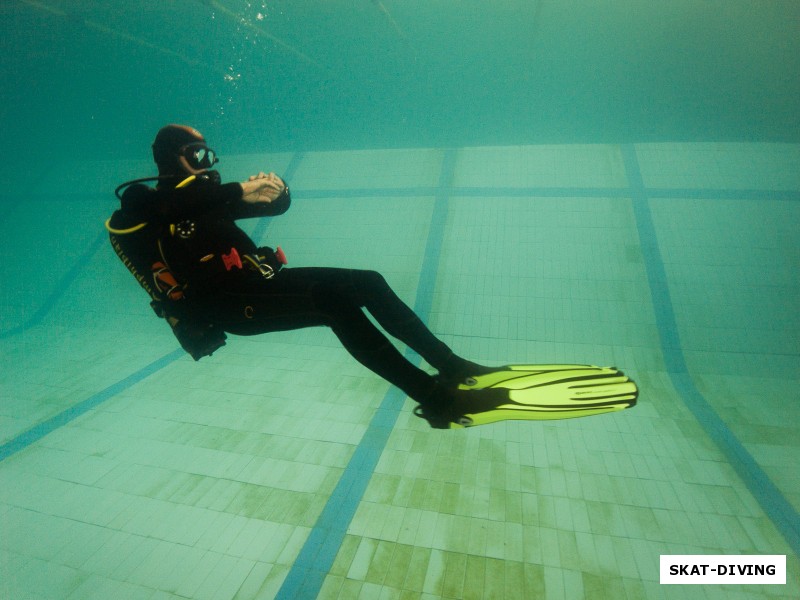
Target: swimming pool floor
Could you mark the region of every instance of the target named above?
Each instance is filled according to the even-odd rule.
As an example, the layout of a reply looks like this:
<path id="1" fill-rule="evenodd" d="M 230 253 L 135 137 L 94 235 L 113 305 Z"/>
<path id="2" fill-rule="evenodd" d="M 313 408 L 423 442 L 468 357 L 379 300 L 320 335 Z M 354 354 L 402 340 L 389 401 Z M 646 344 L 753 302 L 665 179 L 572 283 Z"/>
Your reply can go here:
<path id="1" fill-rule="evenodd" d="M 292 266 L 340 266 L 377 269 L 439 336 L 465 357 L 484 363 L 585 363 L 615 365 L 637 380 L 642 390 L 637 408 L 619 413 L 569 421 L 509 422 L 456 431 L 434 431 L 412 414 L 413 403 L 351 359 L 327 329 L 312 329 L 230 340 L 216 355 L 196 363 L 185 355 L 107 243 L 102 223 L 115 207 L 114 184 L 152 171 L 146 162 L 67 165 L 38 188 L 12 187 L 0 204 L 0 272 L 4 282 L 0 328 L 0 597 L 12 599 L 483 598 L 706 599 L 796 598 L 800 592 L 800 480 L 797 476 L 800 412 L 800 280 L 800 147 L 786 144 L 639 144 L 499 147 L 302 153 L 222 157 L 222 177 L 230 181 L 267 168 L 285 175 L 293 188 L 293 208 L 280 218 L 243 223 L 257 243 L 283 246 Z M 658 557 L 663 554 L 786 554 L 787 585 L 660 586 Z"/>

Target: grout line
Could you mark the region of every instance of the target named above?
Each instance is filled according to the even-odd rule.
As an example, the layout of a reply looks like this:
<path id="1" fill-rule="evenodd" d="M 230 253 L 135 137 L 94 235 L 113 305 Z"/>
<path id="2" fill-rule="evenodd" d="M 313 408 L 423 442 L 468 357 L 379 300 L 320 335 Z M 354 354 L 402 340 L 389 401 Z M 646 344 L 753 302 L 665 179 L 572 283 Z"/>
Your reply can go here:
<path id="1" fill-rule="evenodd" d="M 19 334 L 32 327 L 38 325 L 64 295 L 90 261 L 101 245 L 107 238 L 107 234 L 104 230 L 99 233 L 95 239 L 60 280 L 53 291 L 31 317 L 23 323 L 0 332 L 0 340 Z"/>

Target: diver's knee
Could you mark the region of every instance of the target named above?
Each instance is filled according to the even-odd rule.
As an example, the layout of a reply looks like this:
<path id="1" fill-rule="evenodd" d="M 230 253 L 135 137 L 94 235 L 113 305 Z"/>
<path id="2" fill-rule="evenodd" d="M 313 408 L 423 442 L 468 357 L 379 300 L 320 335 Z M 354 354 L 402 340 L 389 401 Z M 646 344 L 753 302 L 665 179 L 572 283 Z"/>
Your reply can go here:
<path id="1" fill-rule="evenodd" d="M 386 280 L 382 274 L 374 270 L 364 270 L 359 272 L 359 286 L 362 290 L 371 292 L 382 291 L 389 288 L 389 286 Z"/>

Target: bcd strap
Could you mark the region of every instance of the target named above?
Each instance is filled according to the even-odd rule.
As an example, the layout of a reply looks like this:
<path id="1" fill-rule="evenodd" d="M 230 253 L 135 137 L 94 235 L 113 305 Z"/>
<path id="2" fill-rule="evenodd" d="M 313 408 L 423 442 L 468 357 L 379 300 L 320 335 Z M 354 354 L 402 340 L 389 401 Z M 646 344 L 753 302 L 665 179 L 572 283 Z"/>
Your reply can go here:
<path id="1" fill-rule="evenodd" d="M 248 254 L 243 257 L 250 268 L 257 271 L 266 279 L 271 279 L 288 262 L 282 249 L 278 246 L 276 251 L 268 247 L 262 247 L 257 249 L 257 254 Z"/>

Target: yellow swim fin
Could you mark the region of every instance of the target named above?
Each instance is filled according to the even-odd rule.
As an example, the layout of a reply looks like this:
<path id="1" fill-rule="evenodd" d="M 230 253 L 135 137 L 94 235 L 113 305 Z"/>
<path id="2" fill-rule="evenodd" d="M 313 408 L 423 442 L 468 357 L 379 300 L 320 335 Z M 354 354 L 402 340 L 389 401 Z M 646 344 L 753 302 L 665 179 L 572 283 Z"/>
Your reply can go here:
<path id="1" fill-rule="evenodd" d="M 486 424 L 504 420 L 539 420 L 562 419 L 589 416 L 622 410 L 634 406 L 638 396 L 638 389 L 635 383 L 616 368 L 573 364 L 569 365 L 509 365 L 487 373 L 468 378 L 457 388 L 462 391 L 473 390 L 498 390 L 491 393 L 496 399 L 501 390 L 507 390 L 507 401 L 502 401 L 491 408 L 482 402 L 466 403 L 475 407 L 466 411 L 457 422 L 450 422 L 450 428 L 460 428 Z M 476 400 L 483 394 L 476 392 Z M 485 409 L 479 408 L 482 403 Z"/>

